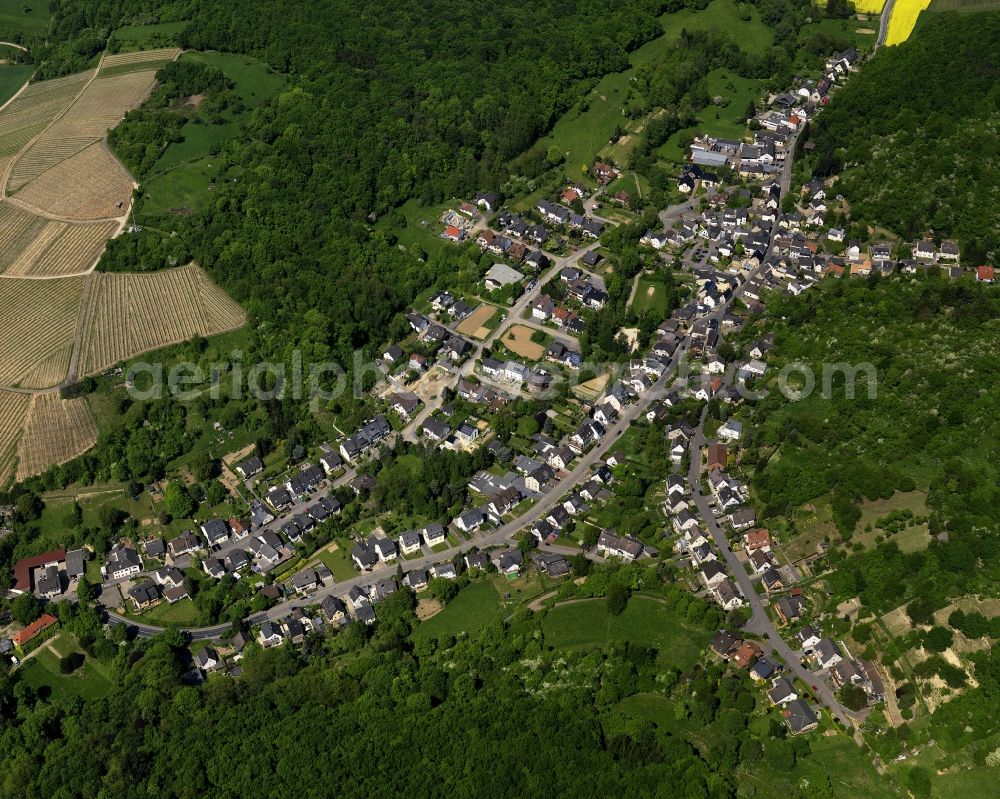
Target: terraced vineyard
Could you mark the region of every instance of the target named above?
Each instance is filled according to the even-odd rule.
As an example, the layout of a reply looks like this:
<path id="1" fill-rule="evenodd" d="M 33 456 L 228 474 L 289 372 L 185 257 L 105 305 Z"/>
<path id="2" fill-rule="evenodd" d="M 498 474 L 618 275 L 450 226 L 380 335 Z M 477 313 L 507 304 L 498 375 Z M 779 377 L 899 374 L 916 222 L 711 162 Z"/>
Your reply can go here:
<path id="1" fill-rule="evenodd" d="M 96 374 L 144 352 L 187 340 L 197 335 L 208 336 L 237 328 L 245 322 L 244 311 L 219 288 L 213 284 L 198 266 L 189 266 L 148 274 L 95 274 L 90 277 L 94 283 L 82 324 L 84 333 L 79 366 L 80 375 Z"/>
<path id="2" fill-rule="evenodd" d="M 25 419 L 31 400 L 31 395 L 0 391 L 0 486 L 5 485 L 14 474 L 15 469 L 17 448 L 22 435 Z"/>
<path id="3" fill-rule="evenodd" d="M 0 198 L 0 368 L 0 483 L 29 478 L 81 454 L 95 444 L 99 432 L 85 399 L 62 400 L 53 389 L 66 379 L 72 363 L 74 376 L 95 373 L 142 353 L 200 335 L 209 335 L 237 328 L 246 321 L 242 310 L 195 265 L 152 274 L 88 274 L 129 208 L 134 182 L 129 174 L 104 146 L 105 133 L 131 108 L 140 103 L 154 84 L 155 69 L 177 56 L 178 50 L 172 49 L 108 56 L 99 74 L 94 71 L 30 85 L 0 113 L 0 183 L 11 196 Z"/>
<path id="4" fill-rule="evenodd" d="M 85 278 L 79 277 L 40 281 L 0 277 L 0 338 L 5 344 L 0 350 L 0 386 L 41 389 L 57 386 L 67 375 Z"/>
<path id="5" fill-rule="evenodd" d="M 162 48 L 153 50 L 106 55 L 100 69 L 100 76 L 105 77 L 126 74 L 144 70 L 156 70 L 176 58 L 180 51 L 176 48 Z"/>
<path id="6" fill-rule="evenodd" d="M 31 213 L 7 201 L 0 201 L 0 275 L 11 277 L 54 277 L 78 274 L 89 270 L 99 257 L 107 241 L 118 226 L 115 222 L 80 224 L 48 220 Z"/>
<path id="7" fill-rule="evenodd" d="M 34 142 L 17 157 L 10 171 L 7 188 L 8 193 L 16 192 L 58 164 L 95 143 L 131 109 L 140 103 L 155 83 L 155 70 L 145 70 L 128 74 L 93 80 L 79 95 L 65 113 Z"/>
<path id="8" fill-rule="evenodd" d="M 15 480 L 20 481 L 44 472 L 52 466 L 63 463 L 84 453 L 96 443 L 98 432 L 94 418 L 85 398 L 62 400 L 57 393 L 33 394 L 27 414 L 27 418 L 17 451 L 18 466 Z"/>
<path id="9" fill-rule="evenodd" d="M 71 105 L 81 90 L 94 75 L 94 70 L 58 79 L 31 84 L 0 113 L 0 159 L 13 157 L 34 137 L 40 133 Z"/>
<path id="10" fill-rule="evenodd" d="M 122 166 L 107 150 L 102 140 L 97 142 L 57 164 L 26 185 L 12 198 L 17 202 L 61 218 L 84 221 L 120 217 L 127 213 L 134 185 L 133 180 Z"/>

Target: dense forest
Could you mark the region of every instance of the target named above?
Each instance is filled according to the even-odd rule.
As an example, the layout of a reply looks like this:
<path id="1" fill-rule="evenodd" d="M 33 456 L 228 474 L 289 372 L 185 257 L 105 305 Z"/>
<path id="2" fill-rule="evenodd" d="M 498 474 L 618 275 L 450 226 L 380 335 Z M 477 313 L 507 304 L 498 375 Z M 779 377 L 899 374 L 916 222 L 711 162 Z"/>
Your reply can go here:
<path id="1" fill-rule="evenodd" d="M 814 169 L 819 175 L 842 174 L 836 189 L 850 201 L 852 220 L 886 228 L 910 240 L 929 234 L 939 238 L 958 238 L 968 262 L 1000 261 L 1000 49 L 1000 12 L 976 14 L 930 14 L 913 37 L 903 45 L 885 48 L 846 85 L 813 127 Z"/>
<path id="2" fill-rule="evenodd" d="M 672 652 L 621 641 L 600 649 L 560 650 L 548 643 L 538 616 L 521 610 L 508 622 L 493 622 L 473 636 L 414 637 L 413 595 L 401 591 L 379 606 L 380 623 L 373 635 L 357 623 L 334 637 L 311 636 L 300 652 L 290 646 L 262 651 L 250 645 L 240 678 L 214 677 L 201 689 L 184 684 L 191 657 L 176 632 L 149 641 L 107 640 L 93 625 L 92 610 L 59 609 L 66 626 L 78 632 L 89 656 L 105 659 L 117 676 L 110 694 L 86 701 L 35 690 L 15 676 L 0 675 L 0 706 L 5 717 L 19 720 L 1 728 L 0 791 L 4 796 L 112 797 L 287 796 L 291 785 L 299 796 L 411 794 L 421 796 L 586 796 L 623 791 L 635 796 L 698 797 L 737 795 L 737 772 L 772 770 L 783 792 L 796 790 L 793 768 L 810 756 L 808 739 L 788 740 L 779 722 L 748 728 L 756 696 L 749 679 L 720 665 L 698 666 Z M 596 611 L 611 618 L 632 603 L 664 603 L 695 641 L 705 642 L 718 611 L 681 589 L 662 584 L 650 570 L 630 567 L 591 576 L 589 596 L 621 595 L 621 602 Z M 635 695 L 658 699 L 674 709 L 643 721 L 622 714 L 618 704 Z M 658 599 L 627 598 L 641 584 Z M 810 776 L 829 795 L 829 779 L 813 771 Z"/>
<path id="3" fill-rule="evenodd" d="M 767 310 L 776 330 L 777 367 L 799 361 L 813 367 L 817 388 L 808 399 L 792 402 L 775 390 L 757 405 L 744 459 L 754 470 L 753 486 L 767 518 L 787 514 L 807 502 L 831 496 L 833 518 L 848 543 L 860 517 L 858 503 L 917 489 L 927 492 L 931 546 L 904 556 L 892 542 L 854 557 L 839 568 L 832 585 L 840 597 L 860 596 L 867 608 L 884 611 L 914 596 L 938 599 L 994 585 L 1000 571 L 997 531 L 1000 520 L 1000 470 L 996 443 L 1000 435 L 1000 398 L 997 393 L 998 290 L 968 282 L 951 282 L 933 275 L 919 281 L 835 281 L 798 298 L 774 296 Z M 859 374 L 853 399 L 847 396 L 843 375 L 832 378 L 828 400 L 820 395 L 823 363 L 870 364 L 877 381 L 874 396 L 868 394 L 867 371 Z"/>

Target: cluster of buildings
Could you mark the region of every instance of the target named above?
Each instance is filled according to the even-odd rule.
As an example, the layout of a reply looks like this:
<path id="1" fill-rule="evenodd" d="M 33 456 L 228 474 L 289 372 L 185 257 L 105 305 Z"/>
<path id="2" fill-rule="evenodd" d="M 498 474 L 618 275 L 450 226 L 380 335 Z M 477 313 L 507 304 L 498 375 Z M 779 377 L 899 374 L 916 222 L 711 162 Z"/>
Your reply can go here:
<path id="1" fill-rule="evenodd" d="M 83 549 L 68 550 L 60 548 L 17 560 L 13 570 L 14 581 L 10 591 L 13 595 L 33 593 L 41 599 L 55 600 L 74 588 L 79 579 L 86 574 L 86 563 L 89 553 Z"/>

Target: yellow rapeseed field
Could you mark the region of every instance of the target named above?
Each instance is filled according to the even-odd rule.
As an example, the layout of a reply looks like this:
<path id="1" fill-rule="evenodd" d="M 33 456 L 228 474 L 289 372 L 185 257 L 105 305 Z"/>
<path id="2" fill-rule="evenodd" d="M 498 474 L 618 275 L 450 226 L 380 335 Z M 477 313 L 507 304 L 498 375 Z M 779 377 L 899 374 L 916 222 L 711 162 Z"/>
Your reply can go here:
<path id="1" fill-rule="evenodd" d="M 855 0 L 855 8 L 858 13 L 871 14 L 880 14 L 882 11 L 885 4 L 886 0 Z"/>
<path id="2" fill-rule="evenodd" d="M 886 38 L 886 45 L 894 45 L 906 41 L 915 27 L 919 14 L 930 5 L 930 0 L 896 0 L 891 13 Z"/>

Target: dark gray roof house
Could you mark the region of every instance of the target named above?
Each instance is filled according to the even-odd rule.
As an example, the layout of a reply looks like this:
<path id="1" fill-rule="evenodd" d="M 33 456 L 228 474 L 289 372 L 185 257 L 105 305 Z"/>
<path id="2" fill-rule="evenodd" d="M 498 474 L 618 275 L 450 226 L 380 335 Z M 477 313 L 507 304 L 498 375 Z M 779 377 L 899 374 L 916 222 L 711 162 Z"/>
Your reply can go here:
<path id="1" fill-rule="evenodd" d="M 808 704 L 803 699 L 795 699 L 787 703 L 784 715 L 790 731 L 794 734 L 800 734 L 815 729 L 818 725 L 818 720 L 815 714 Z"/>

